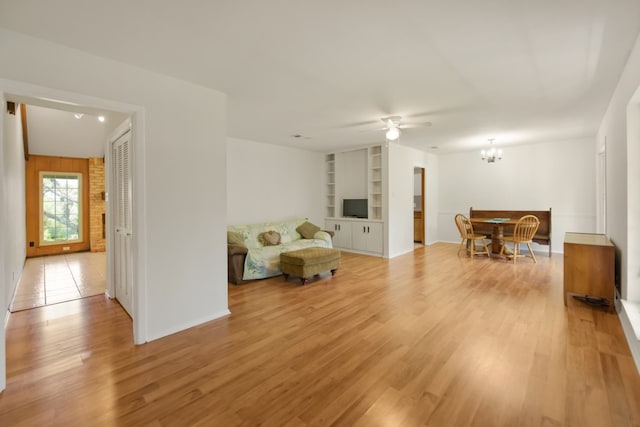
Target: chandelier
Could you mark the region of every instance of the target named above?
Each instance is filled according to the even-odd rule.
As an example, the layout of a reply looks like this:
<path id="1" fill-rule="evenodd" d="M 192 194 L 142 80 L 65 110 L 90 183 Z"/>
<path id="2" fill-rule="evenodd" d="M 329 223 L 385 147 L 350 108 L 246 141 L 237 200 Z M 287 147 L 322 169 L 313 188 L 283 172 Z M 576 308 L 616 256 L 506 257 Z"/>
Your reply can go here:
<path id="1" fill-rule="evenodd" d="M 488 150 L 482 150 L 481 152 L 482 160 L 486 160 L 489 163 L 493 163 L 497 160 L 501 160 L 502 158 L 502 152 L 501 148 L 496 150 L 493 146 L 494 137 L 489 139 L 490 144 Z"/>

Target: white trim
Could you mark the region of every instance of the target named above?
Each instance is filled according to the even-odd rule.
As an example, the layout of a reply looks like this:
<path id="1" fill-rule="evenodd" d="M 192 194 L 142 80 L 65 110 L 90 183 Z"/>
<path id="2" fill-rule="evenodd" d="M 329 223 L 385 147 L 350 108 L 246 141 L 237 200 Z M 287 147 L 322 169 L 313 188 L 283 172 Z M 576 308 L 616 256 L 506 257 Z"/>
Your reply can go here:
<path id="1" fill-rule="evenodd" d="M 633 329 L 635 336 L 636 340 L 640 341 L 640 302 L 633 302 L 626 300 L 622 299 L 621 302 L 626 314 Z"/>
<path id="2" fill-rule="evenodd" d="M 639 374 L 640 374 L 640 338 L 637 334 L 640 330 L 636 331 L 631 322 L 629 314 L 635 317 L 636 321 L 640 320 L 640 313 L 636 313 L 635 316 L 628 310 L 632 310 L 635 307 L 636 311 L 640 308 L 638 303 L 628 304 L 625 300 L 621 300 L 622 304 L 622 308 L 619 310 L 618 315 L 624 331 L 629 348 Z M 637 324 L 635 328 L 639 328 Z M 635 306 L 631 307 L 631 305 Z"/>
<path id="3" fill-rule="evenodd" d="M 231 312 L 227 309 L 202 318 L 190 321 L 179 326 L 164 330 L 148 336 L 149 341 L 151 341 L 165 337 L 188 329 L 202 324 L 208 322 L 222 318 L 231 314 Z"/>

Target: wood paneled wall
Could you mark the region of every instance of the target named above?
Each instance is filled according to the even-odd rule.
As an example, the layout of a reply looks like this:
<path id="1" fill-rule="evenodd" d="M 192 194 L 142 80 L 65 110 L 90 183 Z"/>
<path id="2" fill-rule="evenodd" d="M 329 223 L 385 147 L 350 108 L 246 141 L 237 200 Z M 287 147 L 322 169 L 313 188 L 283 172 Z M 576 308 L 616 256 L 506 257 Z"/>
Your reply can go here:
<path id="1" fill-rule="evenodd" d="M 27 257 L 58 254 L 82 251 L 90 250 L 89 227 L 90 223 L 89 214 L 89 176 L 88 159 L 47 156 L 30 155 L 26 165 L 26 217 L 27 239 Z M 39 175 L 41 171 L 50 172 L 57 172 L 82 173 L 82 242 L 40 246 L 40 217 L 39 194 L 40 190 Z M 68 246 L 69 250 L 62 250 Z"/>

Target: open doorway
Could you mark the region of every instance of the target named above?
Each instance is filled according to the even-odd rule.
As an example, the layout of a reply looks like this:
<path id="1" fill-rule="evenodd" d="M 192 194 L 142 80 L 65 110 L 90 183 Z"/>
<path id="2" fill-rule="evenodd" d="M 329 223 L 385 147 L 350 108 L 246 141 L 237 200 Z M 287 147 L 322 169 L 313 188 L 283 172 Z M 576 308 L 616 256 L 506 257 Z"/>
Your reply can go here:
<path id="1" fill-rule="evenodd" d="M 426 238 L 425 231 L 425 169 L 421 167 L 414 167 L 414 198 L 413 202 L 414 226 L 414 248 L 418 248 L 423 246 Z"/>
<path id="2" fill-rule="evenodd" d="M 53 99 L 44 88 L 39 94 L 27 87 L 22 95 L 18 84 L 11 93 L 2 92 L 3 100 L 16 110 L 25 109 L 21 115 L 23 132 L 16 128 L 15 139 L 24 139 L 24 166 L 21 173 L 17 173 L 11 178 L 22 182 L 23 203 L 10 206 L 15 211 L 10 217 L 32 217 L 31 223 L 16 227 L 11 233 L 25 236 L 15 238 L 25 250 L 18 250 L 14 283 L 7 283 L 5 305 L 15 311 L 68 301 L 107 292 L 108 297 L 114 297 L 113 273 L 108 272 L 113 266 L 112 258 L 118 250 L 108 243 L 111 236 L 108 227 L 111 215 L 107 209 L 110 137 L 120 124 L 127 122 L 129 130 L 137 110 L 125 106 L 119 111 L 117 105 L 92 99 L 89 107 L 72 93 L 69 99 Z M 62 206 L 44 214 L 44 183 L 47 179 L 52 182 L 64 183 L 64 197 L 58 197 L 62 190 L 55 188 L 49 192 L 55 202 L 65 200 L 71 192 L 79 193 L 77 204 L 82 204 L 86 215 L 67 206 Z M 94 214 L 92 205 L 98 205 L 97 218 L 89 218 Z M 41 167 L 31 170 L 25 165 L 39 163 Z M 42 223 L 51 219 L 55 227 L 45 227 Z M 18 147 L 12 134 L 7 144 Z M 97 170 L 102 180 L 99 184 L 93 175 Z M 27 190 L 29 180 L 33 181 L 30 197 Z M 74 163 L 71 171 L 66 170 L 67 163 Z M 30 113 L 31 124 L 27 120 L 27 107 Z M 23 279 L 32 283 L 22 287 Z M 36 121 L 40 123 L 37 129 L 31 125 Z M 101 127 L 96 135 L 95 129 L 98 122 Z M 86 163 L 79 169 L 75 163 Z M 27 300 L 27 294 L 36 299 Z M 135 266 L 132 259 L 127 265 Z"/>
<path id="3" fill-rule="evenodd" d="M 26 260 L 10 306 L 11 312 L 64 302 L 106 293 L 106 262 L 105 141 L 107 136 L 120 121 L 126 119 L 126 115 L 110 112 L 85 112 L 79 105 L 75 111 L 57 108 L 57 104 L 38 105 L 34 103 L 21 102 L 20 111 L 24 138 L 25 176 Z"/>
<path id="4" fill-rule="evenodd" d="M 106 289 L 104 256 L 105 242 L 102 218 L 105 213 L 103 196 L 104 192 L 104 150 L 105 118 L 101 121 L 98 116 L 61 110 L 56 108 L 22 103 L 20 107 L 24 132 L 30 139 L 25 142 L 26 252 L 27 258 L 17 289 L 10 307 L 12 312 L 76 299 L 101 293 Z"/>

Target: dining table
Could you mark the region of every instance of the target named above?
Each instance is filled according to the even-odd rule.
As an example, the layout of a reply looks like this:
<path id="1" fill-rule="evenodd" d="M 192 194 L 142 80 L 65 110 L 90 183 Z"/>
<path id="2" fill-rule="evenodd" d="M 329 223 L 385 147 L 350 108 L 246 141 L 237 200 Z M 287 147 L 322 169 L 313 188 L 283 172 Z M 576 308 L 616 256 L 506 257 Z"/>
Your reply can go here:
<path id="1" fill-rule="evenodd" d="M 485 218 L 473 217 L 469 219 L 473 225 L 492 225 L 491 240 L 491 252 L 494 254 L 499 254 L 504 241 L 504 231 L 506 226 L 513 228 L 513 226 L 517 223 L 519 219 L 505 218 Z"/>

